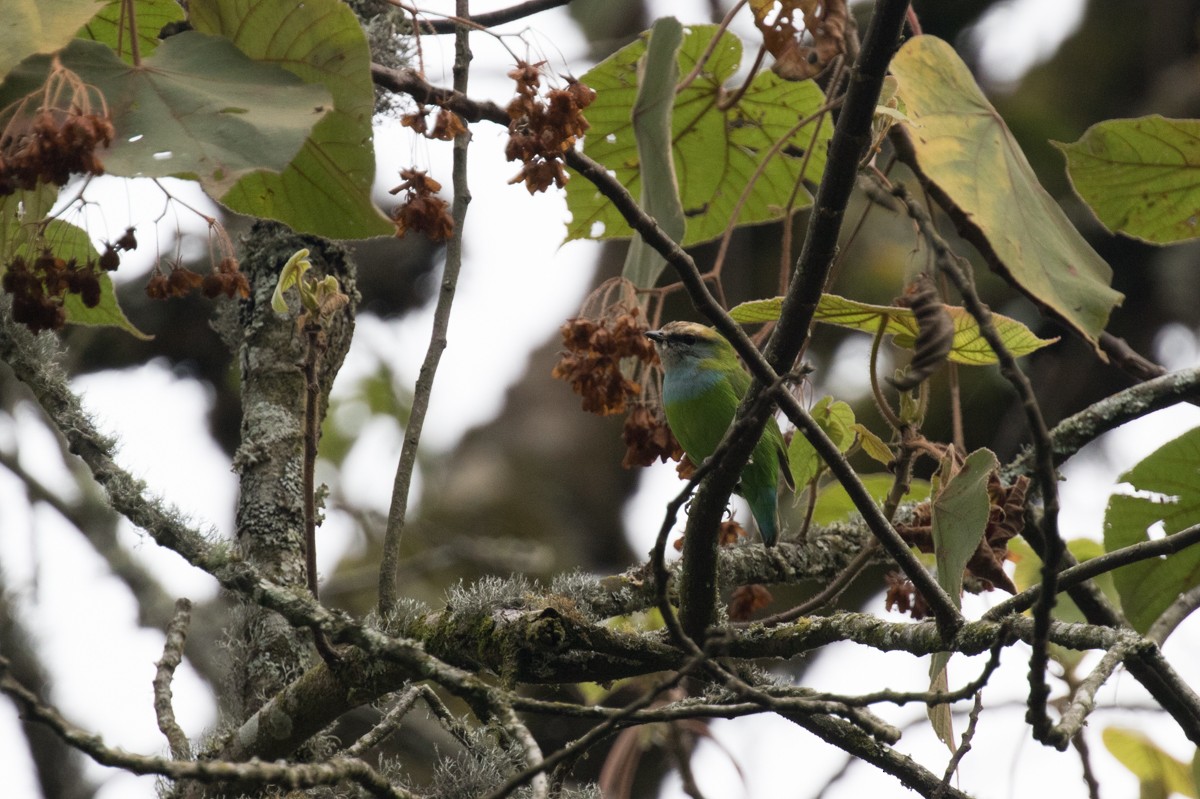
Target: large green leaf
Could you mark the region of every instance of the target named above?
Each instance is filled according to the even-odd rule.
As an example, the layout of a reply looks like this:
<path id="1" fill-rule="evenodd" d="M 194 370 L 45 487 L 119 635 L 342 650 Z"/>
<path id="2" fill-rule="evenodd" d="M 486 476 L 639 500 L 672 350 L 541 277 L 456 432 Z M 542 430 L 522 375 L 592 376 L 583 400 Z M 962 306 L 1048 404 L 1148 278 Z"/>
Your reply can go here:
<path id="1" fill-rule="evenodd" d="M 1074 188 L 1109 230 L 1157 244 L 1172 243 L 1200 236 L 1200 120 L 1176 120 L 1153 115 L 1137 119 L 1108 120 L 1094 125 L 1075 143 L 1053 143 L 1066 155 L 1068 172 Z"/>
<path id="2" fill-rule="evenodd" d="M 184 10 L 176 0 L 135 0 L 134 6 L 136 17 L 139 57 L 144 58 L 152 54 L 161 42 L 158 35 L 164 26 L 184 19 Z M 124 0 L 108 0 L 107 4 L 76 33 L 77 37 L 101 42 L 114 49 L 123 60 L 132 64 L 132 52 L 127 22 L 122 25 L 121 11 Z"/>
<path id="3" fill-rule="evenodd" d="M 894 337 L 895 344 L 912 350 L 920 328 L 914 313 L 909 308 L 868 304 L 829 294 L 822 294 L 813 320 L 850 328 L 873 334 L 878 331 L 880 324 L 886 324 L 885 333 Z M 983 337 L 973 316 L 961 306 L 945 306 L 954 323 L 955 333 L 949 360 L 966 365 L 979 366 L 997 363 L 996 355 Z M 1056 342 L 1057 338 L 1041 339 L 1020 322 L 993 312 L 993 324 L 1010 353 L 1017 357 L 1023 356 Z M 771 322 L 779 318 L 783 297 L 749 301 L 734 307 L 730 313 L 734 320 L 744 324 Z"/>
<path id="4" fill-rule="evenodd" d="M 824 96 L 812 81 L 787 82 L 768 71 L 757 73 L 737 105 L 722 111 L 717 102 L 724 98 L 724 83 L 734 75 L 741 61 L 741 43 L 733 34 L 724 33 L 701 73 L 686 89 L 676 95 L 672 120 L 674 161 L 687 227 L 682 244 L 691 245 L 719 237 L 731 221 L 734 207 L 771 148 L 785 137 L 798 121 L 815 113 L 824 104 Z M 597 92 L 597 99 L 586 111 L 591 127 L 584 141 L 584 152 L 611 170 L 633 196 L 641 196 L 641 174 L 631 115 L 638 89 L 637 65 L 647 45 L 641 38 L 604 60 L 580 79 Z M 738 224 L 753 224 L 779 219 L 806 162 L 804 154 L 812 150 L 804 175 L 814 181 L 823 173 L 826 145 L 833 126 L 824 118 L 819 131 L 812 122 L 792 135 L 764 168 L 738 217 Z M 568 183 L 567 200 L 572 217 L 566 239 L 628 237 L 633 233 L 615 208 L 586 181 L 578 180 Z M 718 31 L 715 25 L 690 26 L 678 54 L 680 74 L 688 74 Z M 804 208 L 812 201 L 802 189 L 795 207 Z"/>
<path id="5" fill-rule="evenodd" d="M 8 74 L 11 69 L 31 55 L 52 53 L 67 45 L 74 37 L 79 28 L 101 10 L 106 0 L 55 0 L 51 3 L 44 0 L 4 0 L 0 12 L 0 78 Z"/>
<path id="6" fill-rule="evenodd" d="M 40 256 L 40 246 L 49 246 L 57 257 L 67 260 L 74 258 L 80 263 L 96 259 L 98 255 L 87 232 L 77 226 L 58 220 L 51 220 L 42 229 L 36 222 L 43 219 L 53 206 L 58 193 L 54 187 L 43 185 L 32 191 L 19 191 L 7 197 L 0 197 L 0 276 L 17 254 L 29 260 Z M 153 338 L 139 331 L 126 317 L 118 304 L 113 284 L 107 273 L 99 276 L 101 293 L 99 305 L 89 309 L 77 293 L 64 296 L 64 308 L 68 323 L 92 326 L 114 326 L 142 340 Z"/>
<path id="7" fill-rule="evenodd" d="M 1107 506 L 1104 525 L 1104 543 L 1107 551 L 1112 552 L 1149 540 L 1153 530 L 1155 537 L 1178 532 L 1200 521 L 1200 428 L 1195 428 L 1161 447 L 1119 478 L 1131 486 L 1131 492 L 1112 495 Z M 1179 594 L 1200 584 L 1200 547 L 1193 547 L 1163 558 L 1155 558 L 1124 566 L 1114 572 L 1114 579 L 1126 617 L 1136 630 L 1144 633 Z"/>
<path id="8" fill-rule="evenodd" d="M 176 176 L 198 179 L 210 194 L 219 197 L 243 175 L 258 169 L 282 170 L 298 150 L 330 101 L 328 92 L 274 66 L 253 62 L 224 38 L 189 32 L 170 37 L 137 67 L 124 63 L 106 44 L 76 39 L 59 54 L 62 63 L 104 94 L 117 135 L 110 149 L 99 151 L 106 170 L 116 175 L 153 177 Z M 14 70 L 0 87 L 0 107 L 42 85 L 49 67 L 49 56 L 33 56 Z"/>
<path id="9" fill-rule="evenodd" d="M 310 0 L 288 4 L 275 0 L 191 0 L 190 17 L 197 30 L 228 37 L 253 60 L 277 64 L 309 83 L 324 85 L 333 96 L 333 109 L 314 128 L 310 138 L 281 174 L 258 173 L 244 178 L 220 200 L 240 213 L 280 220 L 297 230 L 333 238 L 360 238 L 394 234 L 395 227 L 370 200 L 375 171 L 371 121 L 374 107 L 374 91 L 370 76 L 370 53 L 361 26 L 348 6 L 336 0 Z"/>
<path id="10" fill-rule="evenodd" d="M 1123 297 L 1110 287 L 1111 269 L 1078 233 L 1057 204 L 1043 188 L 1010 131 L 982 93 L 968 69 L 949 44 L 927 34 L 906 41 L 890 66 L 899 83 L 898 97 L 904 102 L 909 121 L 900 123 L 910 135 L 921 170 L 963 211 L 986 239 L 1005 277 L 1035 302 L 1051 310 L 1095 344 L 1104 329 L 1112 309 Z"/>

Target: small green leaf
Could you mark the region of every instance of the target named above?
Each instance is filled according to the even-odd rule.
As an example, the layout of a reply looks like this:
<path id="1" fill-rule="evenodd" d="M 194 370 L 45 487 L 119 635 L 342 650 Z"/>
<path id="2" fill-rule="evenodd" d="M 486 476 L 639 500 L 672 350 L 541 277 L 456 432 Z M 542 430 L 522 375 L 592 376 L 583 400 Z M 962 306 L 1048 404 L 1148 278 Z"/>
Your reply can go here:
<path id="1" fill-rule="evenodd" d="M 1200 237 L 1200 120 L 1178 120 L 1152 115 L 1136 119 L 1107 120 L 1091 126 L 1078 141 L 1070 144 L 1053 142 L 1066 156 L 1068 173 L 1075 190 L 1109 230 L 1157 244 L 1172 243 Z"/>
<path id="2" fill-rule="evenodd" d="M 363 238 L 395 234 L 394 224 L 374 205 L 371 195 L 375 174 L 372 122 L 375 92 L 370 75 L 371 56 L 361 25 L 349 6 L 339 0 L 307 0 L 301 3 L 283 3 L 272 0 L 191 0 L 189 17 L 197 30 L 226 37 L 253 60 L 276 65 L 300 77 L 305 83 L 324 86 L 332 96 L 332 109 L 322 118 L 291 162 L 280 174 L 258 172 L 242 178 L 220 201 L 239 213 L 276 219 L 298 231 L 334 238 Z"/>
<path id="3" fill-rule="evenodd" d="M 1113 552 L 1150 539 L 1179 532 L 1195 523 L 1200 516 L 1200 428 L 1195 428 L 1161 447 L 1120 477 L 1120 482 L 1130 484 L 1129 492 L 1112 495 L 1107 506 L 1104 524 L 1104 543 L 1106 551 Z M 1200 547 L 1192 547 L 1163 558 L 1145 560 L 1115 569 L 1113 576 L 1127 618 L 1136 631 L 1144 633 L 1178 595 L 1200 584 Z"/>
<path id="4" fill-rule="evenodd" d="M 796 123 L 820 110 L 825 98 L 813 81 L 789 82 L 766 70 L 757 72 L 739 103 L 723 111 L 717 101 L 724 98 L 724 84 L 737 72 L 742 56 L 742 44 L 733 34 L 723 33 L 698 77 L 675 97 L 672 120 L 674 164 L 687 225 L 682 244 L 690 245 L 718 238 L 728 226 L 741 194 L 776 142 L 787 144 L 766 163 L 738 217 L 738 224 L 755 224 L 782 218 L 790 195 L 803 177 L 814 181 L 824 170 L 826 146 L 833 127 L 826 117 L 818 128 L 814 122 L 789 135 Z M 584 141 L 584 152 L 608 168 L 634 196 L 640 196 L 642 176 L 631 117 L 639 86 L 638 64 L 647 46 L 642 38 L 623 48 L 580 78 L 598 94 L 586 114 L 591 127 Z M 568 182 L 567 200 L 572 219 L 568 226 L 567 240 L 586 238 L 627 238 L 632 231 L 613 205 L 585 180 Z M 679 73 L 688 75 L 718 32 L 717 25 L 688 26 L 679 54 Z M 802 188 L 794 208 L 810 206 L 811 197 Z"/>
<path id="5" fill-rule="evenodd" d="M 271 302 L 272 309 L 278 313 L 283 314 L 288 313 L 289 309 L 283 294 L 294 285 L 303 293 L 303 276 L 313 265 L 306 258 L 311 252 L 307 249 L 300 249 L 291 256 L 282 269 Z"/>
<path id="6" fill-rule="evenodd" d="M 970 71 L 948 43 L 925 34 L 908 40 L 900 49 L 889 67 L 899 81 L 898 98 L 904 102 L 910 121 L 902 124 L 909 134 L 921 170 L 962 209 L 987 240 L 1007 279 L 1034 301 L 1068 322 L 1096 346 L 1113 307 L 1121 303 L 1122 295 L 1110 288 L 1112 270 L 1078 233 L 1056 202 L 1042 187 L 1015 139 L 975 82 Z"/>
<path id="7" fill-rule="evenodd" d="M 182 21 L 185 17 L 183 9 L 177 0 L 135 0 L 134 11 L 136 16 L 139 57 L 144 58 L 152 54 L 161 42 L 157 35 L 167 24 Z M 107 4 L 77 32 L 76 38 L 97 41 L 110 46 L 126 63 L 132 63 L 132 53 L 127 21 L 121 26 L 123 0 L 108 0 Z"/>
<path id="8" fill-rule="evenodd" d="M 823 294 L 814 317 L 815 321 L 851 328 L 875 335 L 881 323 L 886 323 L 885 333 L 893 336 L 896 346 L 912 349 L 919 331 L 919 325 L 912 310 L 904 307 L 867 304 L 830 294 Z M 954 323 L 955 333 L 949 360 L 963 365 L 978 366 L 994 364 L 998 358 L 981 334 L 978 324 L 968 311 L 960 306 L 945 306 Z M 1017 358 L 1057 342 L 1059 338 L 1041 339 L 1020 322 L 993 312 L 993 325 L 1007 348 Z M 779 319 L 782 297 L 741 303 L 730 311 L 731 318 L 743 324 L 769 322 Z"/>
<path id="9" fill-rule="evenodd" d="M 857 436 L 864 452 L 873 459 L 886 466 L 890 464 L 894 458 L 894 454 L 891 449 L 880 437 L 860 423 L 855 423 L 851 428 Z"/>
<path id="10" fill-rule="evenodd" d="M 1176 794 L 1197 799 L 1197 786 L 1189 765 L 1173 757 L 1140 731 L 1115 727 L 1108 727 L 1102 731 L 1102 740 L 1111 754 L 1139 779 L 1141 797 L 1168 797 Z"/>
<path id="11" fill-rule="evenodd" d="M 839 451 L 845 453 L 854 442 L 854 435 L 851 427 L 854 423 L 854 414 L 850 406 L 842 401 L 834 401 L 832 397 L 826 396 L 817 401 L 811 410 L 811 414 L 817 424 L 837 446 Z M 794 484 L 798 488 L 806 484 L 817 476 L 823 462 L 810 442 L 798 431 L 793 437 L 788 448 L 788 458 Z"/>
<path id="12" fill-rule="evenodd" d="M 818 525 L 828 525 L 843 521 L 859 513 L 840 482 L 835 481 L 820 490 L 812 517 L 812 523 Z M 860 478 L 869 494 L 881 505 L 890 492 L 895 479 L 893 475 L 885 473 L 861 475 Z M 908 494 L 904 497 L 906 502 L 920 502 L 929 497 L 931 486 L 929 482 L 924 480 L 912 480 Z"/>

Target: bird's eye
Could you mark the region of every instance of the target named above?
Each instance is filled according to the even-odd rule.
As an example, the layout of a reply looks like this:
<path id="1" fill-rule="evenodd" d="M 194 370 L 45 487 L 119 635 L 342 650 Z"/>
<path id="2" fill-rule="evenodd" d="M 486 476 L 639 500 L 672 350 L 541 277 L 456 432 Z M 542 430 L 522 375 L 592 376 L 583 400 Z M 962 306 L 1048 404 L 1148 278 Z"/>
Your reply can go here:
<path id="1" fill-rule="evenodd" d="M 678 338 L 681 343 L 687 346 L 693 346 L 696 342 L 696 336 L 692 334 L 680 334 Z"/>

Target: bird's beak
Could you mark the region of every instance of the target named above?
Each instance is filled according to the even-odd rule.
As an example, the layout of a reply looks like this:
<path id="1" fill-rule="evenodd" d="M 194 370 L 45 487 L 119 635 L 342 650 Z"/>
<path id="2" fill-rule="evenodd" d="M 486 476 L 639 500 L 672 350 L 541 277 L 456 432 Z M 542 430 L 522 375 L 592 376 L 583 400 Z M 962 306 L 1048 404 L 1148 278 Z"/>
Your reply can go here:
<path id="1" fill-rule="evenodd" d="M 665 339 L 665 335 L 659 330 L 654 330 L 652 331 L 648 331 L 644 333 L 645 337 L 655 342 L 660 342 Z"/>

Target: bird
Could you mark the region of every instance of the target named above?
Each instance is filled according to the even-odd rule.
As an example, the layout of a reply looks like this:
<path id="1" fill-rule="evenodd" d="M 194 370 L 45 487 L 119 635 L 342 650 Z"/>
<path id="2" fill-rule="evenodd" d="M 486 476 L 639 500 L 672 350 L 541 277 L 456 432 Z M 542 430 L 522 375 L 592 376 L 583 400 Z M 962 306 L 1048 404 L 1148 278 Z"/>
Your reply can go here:
<path id="1" fill-rule="evenodd" d="M 737 407 L 751 384 L 751 377 L 739 361 L 731 344 L 714 329 L 694 322 L 675 321 L 643 334 L 654 343 L 663 367 L 662 402 L 668 425 L 690 460 L 698 466 L 712 454 L 732 423 Z M 778 486 L 781 468 L 789 487 L 792 481 L 784 440 L 775 417 L 770 417 L 735 490 L 749 505 L 765 545 L 769 547 L 776 543 L 779 528 L 777 508 Z"/>

